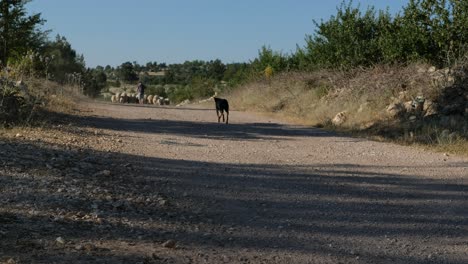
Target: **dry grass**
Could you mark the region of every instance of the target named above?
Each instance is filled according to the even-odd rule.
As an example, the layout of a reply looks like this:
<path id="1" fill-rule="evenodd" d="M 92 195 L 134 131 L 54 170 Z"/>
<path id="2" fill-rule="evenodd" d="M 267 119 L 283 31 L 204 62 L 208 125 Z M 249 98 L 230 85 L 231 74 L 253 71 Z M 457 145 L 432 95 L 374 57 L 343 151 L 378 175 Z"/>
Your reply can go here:
<path id="1" fill-rule="evenodd" d="M 234 109 L 273 113 L 284 119 L 298 123 L 342 131 L 358 136 L 377 138 L 389 140 L 403 144 L 417 144 L 425 146 L 431 146 L 433 149 L 468 155 L 467 141 L 468 137 L 466 123 L 462 122 L 458 125 L 450 127 L 451 131 L 457 131 L 456 139 L 446 140 L 439 136 L 445 128 L 437 123 L 424 121 L 411 123 L 401 119 L 396 120 L 387 116 L 386 108 L 390 104 L 397 101 L 406 102 L 419 95 L 423 95 L 427 100 L 436 101 L 447 85 L 446 78 L 440 78 L 435 83 L 433 73 L 427 71 L 431 66 L 423 64 L 414 64 L 407 66 L 398 66 L 380 65 L 370 69 L 357 69 L 347 72 L 323 70 L 309 73 L 294 72 L 280 74 L 274 77 L 269 81 L 262 80 L 250 83 L 232 92 L 229 96 L 230 101 Z M 347 117 L 345 123 L 338 127 L 332 125 L 331 120 L 336 114 L 345 111 Z"/>
<path id="2" fill-rule="evenodd" d="M 275 76 L 271 82 L 261 81 L 251 83 L 235 91 L 231 94 L 233 105 L 238 109 L 245 109 L 268 112 L 278 112 L 290 116 L 299 117 L 309 124 L 323 124 L 339 112 L 345 111 L 351 114 L 348 116 L 347 127 L 373 120 L 382 116 L 382 110 L 392 101 L 392 97 L 398 97 L 399 92 L 405 92 L 405 100 L 409 100 L 432 85 L 424 73 L 417 73 L 417 69 L 425 67 L 425 65 L 414 65 L 406 68 L 401 67 L 379 66 L 369 70 L 356 70 L 351 72 L 323 71 L 308 73 L 287 73 Z"/>
<path id="3" fill-rule="evenodd" d="M 18 97 L 23 98 L 22 104 L 28 107 L 22 107 L 22 111 L 17 118 L 15 118 L 13 122 L 4 123 L 3 127 L 7 128 L 35 126 L 41 126 L 50 121 L 54 113 L 73 113 L 76 108 L 77 101 L 84 98 L 79 87 L 66 86 L 53 82 L 41 79 L 29 79 L 24 81 L 25 87 L 19 89 Z"/>

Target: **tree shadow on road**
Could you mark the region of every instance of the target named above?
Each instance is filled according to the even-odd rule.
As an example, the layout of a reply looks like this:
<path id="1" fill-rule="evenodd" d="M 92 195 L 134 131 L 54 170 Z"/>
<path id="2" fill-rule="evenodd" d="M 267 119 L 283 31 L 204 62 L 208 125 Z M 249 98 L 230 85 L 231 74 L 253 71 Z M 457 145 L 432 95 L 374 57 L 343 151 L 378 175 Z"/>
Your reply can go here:
<path id="1" fill-rule="evenodd" d="M 241 250 L 255 252 L 258 256 L 285 255 L 276 262 L 287 262 L 286 252 L 301 260 L 320 256 L 332 262 L 359 260 L 370 263 L 425 263 L 430 262 L 462 263 L 467 259 L 463 255 L 463 243 L 468 236 L 468 186 L 457 178 L 440 180 L 423 178 L 425 170 L 435 170 L 443 173 L 444 169 L 454 166 L 461 168 L 467 167 L 466 163 L 446 163 L 445 167 L 413 168 L 414 174 L 399 173 L 400 168 L 395 167 L 316 164 L 309 166 L 287 166 L 271 164 L 238 164 L 169 159 L 103 152 L 89 149 L 75 150 L 25 141 L 15 144 L 16 153 L 0 153 L 3 171 L 0 180 L 0 236 L 0 255 L 15 257 L 25 261 L 95 261 L 108 262 L 133 260 L 159 263 L 149 253 L 156 252 L 176 264 L 180 255 L 203 251 L 211 264 L 222 261 L 221 254 L 235 258 Z M 45 161 L 55 157 L 69 157 L 68 166 L 52 168 L 45 167 Z M 180 248 L 176 250 L 161 249 L 160 244 L 168 239 L 176 240 Z M 76 249 L 76 245 L 90 241 L 97 246 L 91 250 Z M 85 156 L 93 166 L 82 168 L 76 158 Z M 19 158 L 33 155 L 37 157 L 25 168 Z M 53 241 L 62 236 L 67 242 L 62 246 Z M 99 174 L 105 167 L 111 171 L 110 175 Z"/>
<path id="2" fill-rule="evenodd" d="M 73 121 L 79 126 L 87 126 L 99 129 L 105 129 L 120 132 L 135 132 L 149 134 L 163 134 L 178 135 L 196 138 L 204 138 L 222 140 L 256 140 L 260 139 L 265 140 L 271 139 L 278 140 L 290 140 L 296 137 L 336 137 L 336 133 L 326 131 L 316 128 L 301 126 L 297 126 L 274 123 L 245 123 L 231 124 L 227 125 L 222 123 L 208 122 L 186 121 L 158 119 L 124 119 L 94 116 L 78 117 L 62 114 L 56 114 L 56 121 L 68 122 Z"/>

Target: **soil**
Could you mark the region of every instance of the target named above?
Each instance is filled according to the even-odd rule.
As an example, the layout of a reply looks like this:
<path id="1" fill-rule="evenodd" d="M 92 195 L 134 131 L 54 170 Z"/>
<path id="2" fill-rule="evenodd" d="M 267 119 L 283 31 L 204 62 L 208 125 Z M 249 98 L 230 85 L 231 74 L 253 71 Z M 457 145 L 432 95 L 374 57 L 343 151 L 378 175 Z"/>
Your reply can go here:
<path id="1" fill-rule="evenodd" d="M 126 105 L 95 102 L 82 102 L 79 115 L 61 115 L 49 126 L 0 132 L 0 263 L 468 263 L 468 159 L 449 154 L 428 152 L 421 149 L 348 137 L 314 128 L 288 124 L 272 118 L 251 113 L 231 111 L 229 125 L 218 123 L 214 107 L 187 106 L 182 107 Z"/>

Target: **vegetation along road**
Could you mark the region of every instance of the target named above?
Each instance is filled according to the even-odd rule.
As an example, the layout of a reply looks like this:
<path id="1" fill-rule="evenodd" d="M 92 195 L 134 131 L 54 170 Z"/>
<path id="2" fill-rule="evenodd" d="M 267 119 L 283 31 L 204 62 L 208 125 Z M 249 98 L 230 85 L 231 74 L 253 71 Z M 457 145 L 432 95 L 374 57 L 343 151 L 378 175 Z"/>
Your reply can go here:
<path id="1" fill-rule="evenodd" d="M 159 107 L 88 102 L 83 104 L 80 116 L 64 115 L 58 119 L 63 123 L 54 127 L 3 135 L 0 151 L 1 162 L 0 195 L 0 260 L 9 263 L 233 263 L 466 263 L 468 259 L 468 161 L 464 158 L 395 145 L 348 137 L 312 128 L 293 125 L 269 118 L 243 112 L 231 112 L 229 125 L 218 124 L 213 106 Z"/>

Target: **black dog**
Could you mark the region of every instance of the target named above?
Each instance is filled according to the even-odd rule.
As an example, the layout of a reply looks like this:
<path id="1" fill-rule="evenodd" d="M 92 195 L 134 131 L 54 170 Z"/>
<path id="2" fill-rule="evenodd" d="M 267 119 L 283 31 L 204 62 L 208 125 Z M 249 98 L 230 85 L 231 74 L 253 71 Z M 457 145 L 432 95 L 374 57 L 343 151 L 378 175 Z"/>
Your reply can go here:
<path id="1" fill-rule="evenodd" d="M 214 97 L 215 102 L 216 106 L 216 111 L 218 119 L 218 124 L 220 121 L 221 115 L 223 119 L 223 123 L 225 121 L 224 112 L 225 110 L 227 115 L 226 118 L 226 124 L 228 124 L 229 114 L 229 105 L 227 100 L 225 99 Z"/>

